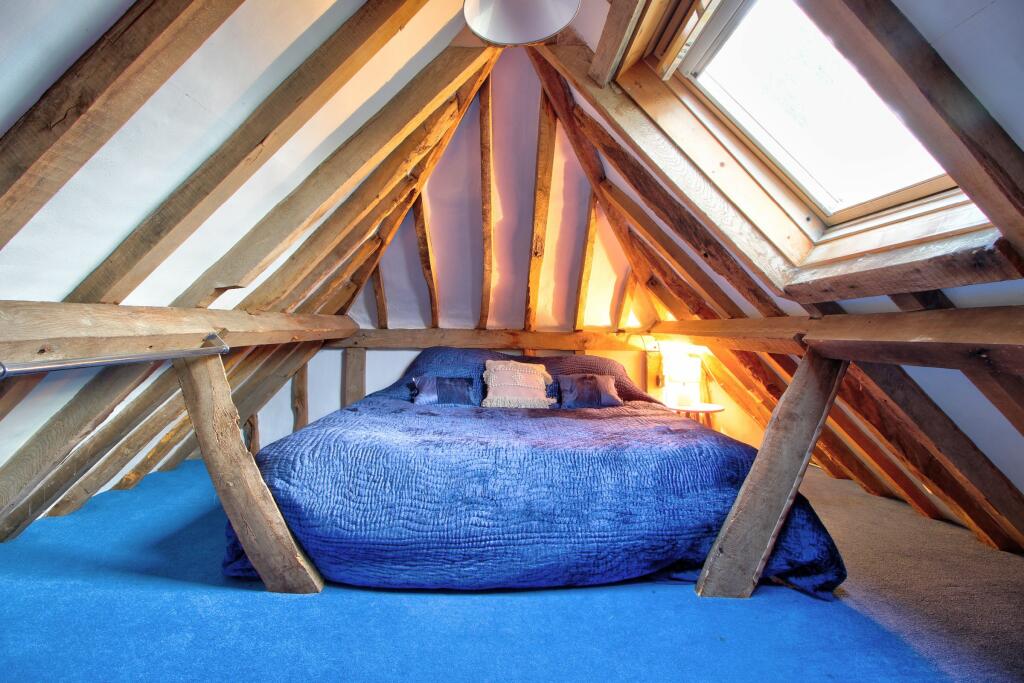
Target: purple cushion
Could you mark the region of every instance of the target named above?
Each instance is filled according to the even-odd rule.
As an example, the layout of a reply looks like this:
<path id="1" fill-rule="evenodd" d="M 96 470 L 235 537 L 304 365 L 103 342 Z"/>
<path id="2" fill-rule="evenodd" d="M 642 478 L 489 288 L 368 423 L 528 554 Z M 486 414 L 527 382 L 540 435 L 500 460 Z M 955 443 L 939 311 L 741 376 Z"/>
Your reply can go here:
<path id="1" fill-rule="evenodd" d="M 561 406 L 566 409 L 611 407 L 624 405 L 616 390 L 614 377 L 609 375 L 585 374 L 574 374 L 556 376 L 561 395 Z"/>
<path id="2" fill-rule="evenodd" d="M 413 403 L 420 404 L 440 404 L 479 405 L 473 398 L 473 382 L 471 378 L 457 377 L 439 377 L 431 375 L 416 376 L 413 381 L 416 391 Z"/>

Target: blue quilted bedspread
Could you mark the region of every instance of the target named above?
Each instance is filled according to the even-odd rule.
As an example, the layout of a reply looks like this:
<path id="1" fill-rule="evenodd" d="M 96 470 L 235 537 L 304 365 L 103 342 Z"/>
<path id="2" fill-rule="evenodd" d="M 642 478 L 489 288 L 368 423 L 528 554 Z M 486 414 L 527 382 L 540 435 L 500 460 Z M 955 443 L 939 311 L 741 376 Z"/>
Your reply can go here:
<path id="1" fill-rule="evenodd" d="M 485 359 L 505 356 L 490 352 L 432 348 L 422 353 L 399 382 L 262 449 L 256 460 L 291 529 L 326 579 L 348 584 L 392 588 L 480 589 L 601 584 L 658 573 L 689 579 L 702 564 L 755 456 L 752 448 L 676 415 L 633 386 L 618 363 L 590 356 L 539 358 L 552 375 L 586 372 L 614 374 L 624 407 L 579 410 L 482 408 L 469 406 L 419 406 L 410 402 L 410 377 L 421 374 L 480 377 Z M 806 500 L 798 496 L 763 575 L 817 595 L 826 596 L 846 577 L 836 546 Z M 231 528 L 224 570 L 229 576 L 256 577 Z"/>

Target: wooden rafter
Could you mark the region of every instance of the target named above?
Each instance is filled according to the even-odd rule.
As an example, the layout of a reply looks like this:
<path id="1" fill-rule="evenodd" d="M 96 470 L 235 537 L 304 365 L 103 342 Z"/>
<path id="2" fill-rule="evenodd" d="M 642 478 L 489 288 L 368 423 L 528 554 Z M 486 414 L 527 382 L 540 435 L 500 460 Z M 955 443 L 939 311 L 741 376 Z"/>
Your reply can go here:
<path id="1" fill-rule="evenodd" d="M 60 465 L 73 448 L 94 430 L 156 367 L 151 365 L 109 368 L 98 374 L 13 455 L 6 465 L 23 471 L 27 476 L 11 479 L 12 488 L 25 484 L 18 496 L 30 496 L 35 476 L 44 478 L 61 469 L 60 479 L 67 475 Z M 429 102 L 441 103 L 462 86 L 461 81 L 474 76 L 473 93 L 479 84 L 480 72 L 488 72 L 499 51 L 488 48 L 449 48 L 420 74 L 431 76 L 426 83 L 412 90 L 420 94 L 434 93 Z M 215 283 L 233 280 L 245 262 L 259 261 L 269 263 L 271 252 L 278 253 L 283 245 L 273 243 L 273 230 L 261 229 L 253 240 L 244 246 L 241 260 L 222 259 L 204 274 L 175 303 L 189 308 L 213 299 L 218 289 L 210 289 Z M 361 154 L 366 146 L 372 147 L 367 157 L 381 158 L 400 144 L 404 138 L 383 141 L 388 150 L 382 153 L 371 145 L 381 143 L 378 132 L 402 120 L 409 132 L 427 118 L 429 111 L 411 114 L 396 109 L 395 101 L 408 105 L 408 87 L 386 106 L 379 115 L 342 147 L 356 140 L 360 142 L 347 150 L 349 154 Z M 325 188 L 312 188 L 305 184 L 306 192 L 295 191 L 284 203 L 294 202 L 293 206 L 309 205 L 311 197 L 331 192 Z M 459 99 L 459 108 L 462 113 L 469 104 Z M 283 215 L 278 214 L 271 223 L 279 226 Z M 479 61 L 476 73 L 464 73 Z M 265 219 L 259 224 L 266 228 L 269 222 Z M 38 508 L 25 513 L 38 515 Z M 343 159 L 335 164 L 345 167 Z M 296 200 L 296 194 L 302 195 L 302 201 Z M 300 213 L 305 221 L 310 216 Z M 338 158 L 336 153 L 328 161 Z"/>
<path id="2" fill-rule="evenodd" d="M 371 284 L 373 288 L 376 312 L 376 327 L 379 329 L 387 329 L 389 326 L 387 301 L 385 288 L 383 279 L 379 264 L 371 276 Z"/>
<path id="3" fill-rule="evenodd" d="M 174 301 L 177 306 L 207 306 L 224 290 L 247 286 L 305 231 L 355 188 L 359 182 L 434 112 L 457 93 L 460 87 L 494 57 L 496 51 L 491 48 L 448 47 L 429 64 L 364 126 L 330 155 L 295 189 Z"/>
<path id="4" fill-rule="evenodd" d="M 479 96 L 481 174 L 482 242 L 482 277 L 480 311 L 477 329 L 486 329 L 488 324 L 493 275 L 493 240 L 494 230 L 493 197 L 494 186 L 493 173 L 493 116 L 492 83 L 489 75 L 480 88 Z"/>
<path id="5" fill-rule="evenodd" d="M 554 155 L 556 140 L 556 118 L 554 108 L 546 95 L 542 91 L 540 102 L 536 158 L 532 237 L 528 272 L 526 306 L 524 320 L 524 330 L 535 330 L 541 272 L 545 249 Z"/>
<path id="6" fill-rule="evenodd" d="M 530 53 L 534 66 L 563 121 L 567 122 L 568 136 L 593 187 L 598 188 L 611 223 L 634 268 L 643 266 L 643 261 L 654 262 L 642 256 L 643 246 L 630 238 L 618 224 L 622 201 L 616 201 L 607 190 L 611 187 L 604 179 L 603 167 L 594 147 L 583 135 L 574 117 L 570 116 L 574 108 L 572 94 L 564 80 L 547 62 L 535 53 Z M 674 272 L 663 272 L 662 277 L 674 287 L 673 295 L 681 297 L 700 317 L 717 318 L 718 314 L 704 303 L 705 297 L 728 316 L 739 317 L 744 314 L 705 273 L 677 247 L 676 254 L 668 259 L 703 291 L 699 295 Z M 785 388 L 785 380 L 775 374 L 754 355 L 742 352 L 736 354 L 719 348 L 716 353 L 733 361 L 732 370 L 739 376 L 746 375 L 770 397 L 777 399 Z M 828 447 L 833 457 L 841 459 L 850 473 L 860 472 L 858 483 L 870 492 L 884 494 L 890 489 L 869 469 L 863 466 L 841 438 L 833 434 L 831 426 L 825 433 L 822 448 Z M 899 469 L 886 459 L 874 464 L 883 472 L 895 472 L 888 478 L 911 504 L 928 516 L 937 516 L 937 511 L 925 494 L 905 477 L 899 478 Z M 884 455 L 876 449 L 870 449 L 871 437 L 856 428 L 851 431 L 867 457 Z M 649 219 L 648 233 L 661 231 Z M 644 276 L 649 288 L 658 281 Z M 779 362 L 792 363 L 782 356 Z M 663 245 L 667 257 L 672 253 Z M 830 455 L 822 452 L 822 460 Z"/>
<path id="7" fill-rule="evenodd" d="M 990 219 L 999 227 L 1020 253 L 1024 254 L 1024 153 L 942 59 L 935 50 L 890 0 L 799 0 L 800 6 L 902 119 L 955 181 Z"/>
<path id="8" fill-rule="evenodd" d="M 418 250 L 421 268 L 427 288 L 430 313 L 430 326 L 435 328 L 439 327 L 439 311 L 436 270 L 433 255 L 427 217 L 422 194 L 420 194 L 412 204 L 413 223 L 417 238 Z"/>
<path id="9" fill-rule="evenodd" d="M 1002 414 L 1020 433 L 1024 435 L 1024 376 L 997 372 L 988 369 L 971 368 L 964 371 L 968 378 L 975 386 Z M 932 310 L 955 308 L 955 304 L 940 290 L 929 290 L 925 291 L 893 295 L 891 299 L 902 311 Z"/>
<path id="10" fill-rule="evenodd" d="M 645 4 L 643 0 L 611 0 L 609 9 L 598 45 L 588 71 L 589 76 L 599 85 L 604 87 L 613 79 L 621 63 L 641 16 Z"/>
<path id="11" fill-rule="evenodd" d="M 239 6 L 242 0 L 168 0 L 160 2 L 137 1 L 89 50 L 84 53 L 0 139 L 0 249 L 8 243 L 64 184 L 82 167 Z"/>
<path id="12" fill-rule="evenodd" d="M 384 45 L 418 12 L 426 0 L 384 0 L 364 5 L 322 44 L 266 98 L 223 144 L 134 229 L 118 247 L 67 297 L 67 301 L 119 303 L 151 273 L 260 168 Z"/>

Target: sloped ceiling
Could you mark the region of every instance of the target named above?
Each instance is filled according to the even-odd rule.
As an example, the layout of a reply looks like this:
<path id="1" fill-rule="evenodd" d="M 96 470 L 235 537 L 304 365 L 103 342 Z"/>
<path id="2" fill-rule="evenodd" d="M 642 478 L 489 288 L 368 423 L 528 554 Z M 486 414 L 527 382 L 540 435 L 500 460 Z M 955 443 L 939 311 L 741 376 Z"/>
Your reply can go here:
<path id="1" fill-rule="evenodd" d="M 166 195 L 200 165 L 291 71 L 358 9 L 361 2 L 247 0 L 0 252 L 0 298 L 59 301 L 96 267 Z M 421 11 L 144 282 L 123 301 L 127 304 L 166 305 L 229 249 L 339 145 L 367 121 L 462 31 L 461 0 L 429 0 Z M 538 109 L 541 87 L 524 49 L 504 51 L 492 73 L 494 108 L 494 272 L 489 327 L 514 329 L 523 327 L 533 216 Z M 475 327 L 479 312 L 482 263 L 479 116 L 477 103 L 472 104 L 425 189 L 423 201 L 434 254 L 441 327 Z M 0 128 L 6 129 L 132 4 L 124 0 L 40 0 L 24 7 L 11 3 L 0 8 Z M 558 127 L 545 257 L 541 271 L 537 328 L 543 330 L 572 330 L 575 313 L 575 285 L 582 262 L 590 188 L 563 127 Z M 958 372 L 914 369 L 913 376 L 1018 487 L 1024 487 L 1024 438 Z M 427 288 L 420 265 L 417 238 L 410 213 L 380 263 L 391 327 L 425 327 L 431 322 Z M 597 236 L 584 319 L 587 326 L 609 328 L 625 290 L 630 267 L 602 210 L 598 210 Z M 82 371 L 51 375 L 0 424 L 0 465 L 95 374 Z M 957 304 L 1024 303 L 1021 282 L 948 291 Z M 607 10 L 606 0 L 586 0 L 572 28 L 595 48 Z M 248 287 L 225 292 L 212 307 L 233 308 L 302 244 L 302 237 Z M 363 328 L 377 324 L 373 288 L 365 287 L 350 312 Z M 709 274 L 747 315 L 758 316 L 753 306 L 708 268 Z M 654 310 L 640 300 L 630 323 L 643 328 L 654 320 Z M 606 162 L 607 179 L 642 204 L 635 190 Z M 851 311 L 885 310 L 887 299 L 844 302 Z M 924 4 L 901 0 L 912 16 L 931 16 Z M 794 302 L 772 297 L 786 314 L 804 313 Z M 958 49 L 945 26 L 934 29 L 950 51 Z M 600 122 L 602 116 L 577 96 L 578 105 Z M 968 86 L 978 70 L 963 59 Z M 680 248 L 695 256 L 689 246 L 677 240 Z"/>

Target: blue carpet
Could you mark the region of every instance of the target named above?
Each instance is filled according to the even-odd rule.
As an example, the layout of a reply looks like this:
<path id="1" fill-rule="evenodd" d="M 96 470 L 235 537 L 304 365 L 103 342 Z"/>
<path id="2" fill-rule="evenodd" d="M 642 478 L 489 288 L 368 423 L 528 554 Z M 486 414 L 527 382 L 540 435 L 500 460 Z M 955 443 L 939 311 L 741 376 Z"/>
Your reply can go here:
<path id="1" fill-rule="evenodd" d="M 945 676 L 897 636 L 841 601 L 826 603 L 782 587 L 762 587 L 747 601 L 697 599 L 691 584 L 643 581 L 604 587 L 473 594 L 379 591 L 330 586 L 314 597 L 264 593 L 260 584 L 226 579 L 220 574 L 225 519 L 201 462 L 187 462 L 174 472 L 149 476 L 134 491 L 103 493 L 73 516 L 40 520 L 13 542 L 0 545 L 0 680 L 183 680 L 254 677 L 270 680 L 321 677 L 354 680 L 502 680 L 573 681 L 636 680 L 818 680 L 937 679 Z"/>

